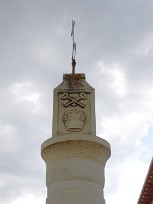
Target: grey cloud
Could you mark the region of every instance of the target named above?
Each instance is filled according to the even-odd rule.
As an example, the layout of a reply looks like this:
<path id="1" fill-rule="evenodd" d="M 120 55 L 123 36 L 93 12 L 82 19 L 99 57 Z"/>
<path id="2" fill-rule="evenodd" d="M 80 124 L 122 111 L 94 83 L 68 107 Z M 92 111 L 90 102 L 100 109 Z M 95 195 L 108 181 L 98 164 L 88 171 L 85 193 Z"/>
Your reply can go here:
<path id="1" fill-rule="evenodd" d="M 153 34 L 152 27 L 152 11 L 153 3 L 150 1 L 99 1 L 51 1 L 26 1 L 0 1 L 0 24 L 1 28 L 0 39 L 1 48 L 0 49 L 0 66 L 1 72 L 0 89 L 1 97 L 0 124 L 2 128 L 8 127 L 12 127 L 13 130 L 4 135 L 10 139 L 4 139 L 5 145 L 1 142 L 0 146 L 4 149 L 0 156 L 1 164 L 0 173 L 4 183 L 1 189 L 0 203 L 12 204 L 13 200 L 26 192 L 31 192 L 36 195 L 44 193 L 45 185 L 45 165 L 40 156 L 40 146 L 43 141 L 51 136 L 52 93 L 52 89 L 60 83 L 62 79 L 62 74 L 71 72 L 71 55 L 72 43 L 70 35 L 72 19 L 76 20 L 75 35 L 77 46 L 77 72 L 85 72 L 87 80 L 96 90 L 97 124 L 98 133 L 103 137 L 104 128 L 102 122 L 105 117 L 120 120 L 129 112 L 135 110 L 139 112 L 141 106 L 144 112 L 151 112 L 151 98 L 146 94 L 148 89 L 153 87 L 152 76 L 153 72 L 152 49 L 144 56 L 143 51 L 139 54 L 139 47 L 145 47 L 148 42 L 144 41 Z M 116 139 L 116 135 L 110 139 L 112 146 L 112 157 L 108 165 L 107 171 L 110 173 L 112 168 L 115 169 L 111 177 L 111 181 L 112 185 L 109 189 L 109 193 L 115 191 L 119 184 L 117 180 L 120 172 L 117 166 L 131 159 L 132 155 L 140 155 L 139 149 L 141 146 L 136 147 L 135 142 L 133 143 L 126 138 L 127 144 L 122 142 L 122 136 Z M 12 94 L 11 89 L 15 83 L 24 83 L 28 82 L 34 85 L 33 92 L 40 93 L 40 109 L 36 114 L 34 111 L 36 105 L 24 100 L 15 104 L 16 96 Z M 96 66 L 98 62 L 102 62 L 108 66 L 109 71 L 113 71 L 113 64 L 120 64 L 119 70 L 125 75 L 127 90 L 126 95 L 121 96 L 114 91 L 112 78 L 107 74 L 102 73 L 100 67 Z M 4 146 L 9 148 L 11 144 L 11 149 L 4 148 Z M 1 137 L 4 137 L 1 131 Z M 10 144 L 6 144 L 10 140 Z M 12 141 L 14 135 L 14 141 Z"/>

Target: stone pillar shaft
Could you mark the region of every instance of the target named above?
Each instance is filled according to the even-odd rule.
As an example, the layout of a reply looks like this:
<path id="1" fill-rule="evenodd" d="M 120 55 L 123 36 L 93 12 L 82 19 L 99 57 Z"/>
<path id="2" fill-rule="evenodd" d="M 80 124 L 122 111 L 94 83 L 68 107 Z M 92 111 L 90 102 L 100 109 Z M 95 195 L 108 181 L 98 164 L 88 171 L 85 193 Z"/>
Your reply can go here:
<path id="1" fill-rule="evenodd" d="M 54 91 L 54 102 L 53 125 L 53 137 L 45 141 L 42 145 L 41 154 L 46 164 L 47 169 L 46 173 L 47 195 L 46 204 L 105 204 L 105 200 L 103 194 L 103 190 L 105 181 L 104 176 L 104 170 L 106 162 L 110 156 L 110 146 L 108 142 L 96 136 L 95 122 L 94 89 L 85 82 L 85 76 L 81 74 L 77 74 L 74 79 L 69 75 L 64 75 L 64 81 Z"/>
<path id="2" fill-rule="evenodd" d="M 42 156 L 46 163 L 47 168 L 46 177 L 46 181 L 48 190 L 48 194 L 46 204 L 62 204 L 60 203 L 69 204 L 75 204 L 79 203 L 90 204 L 105 204 L 103 193 L 104 181 L 104 170 L 105 164 L 110 155 L 110 147 L 108 143 L 100 138 L 96 137 L 91 138 L 88 136 L 81 137 L 77 134 L 73 139 L 69 136 L 65 135 L 63 140 L 50 139 L 45 142 L 42 147 Z"/>

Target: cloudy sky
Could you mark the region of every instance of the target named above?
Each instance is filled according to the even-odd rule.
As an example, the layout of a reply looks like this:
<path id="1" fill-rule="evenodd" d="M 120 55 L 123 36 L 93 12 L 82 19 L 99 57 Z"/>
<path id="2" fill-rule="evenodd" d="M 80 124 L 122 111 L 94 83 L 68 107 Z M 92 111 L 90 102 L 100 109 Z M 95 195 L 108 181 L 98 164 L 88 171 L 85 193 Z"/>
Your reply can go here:
<path id="1" fill-rule="evenodd" d="M 106 169 L 105 198 L 108 204 L 132 204 L 136 204 L 153 154 L 153 46 L 153 1 L 149 0 L 96 0 L 92 1 L 80 0 L 0 0 L 0 91 L 1 96 L 0 111 L 0 204 L 45 204 L 46 193 L 45 176 L 46 166 L 40 155 L 40 147 L 43 141 L 51 137 L 52 121 L 52 90 L 62 81 L 63 73 L 71 73 L 71 62 L 72 40 L 70 36 L 72 19 L 76 20 L 75 33 L 75 40 L 77 44 L 77 52 L 76 59 L 77 63 L 76 72 L 85 73 L 87 81 L 96 89 L 96 103 L 97 135 L 110 142 L 113 154 L 107 163 Z"/>

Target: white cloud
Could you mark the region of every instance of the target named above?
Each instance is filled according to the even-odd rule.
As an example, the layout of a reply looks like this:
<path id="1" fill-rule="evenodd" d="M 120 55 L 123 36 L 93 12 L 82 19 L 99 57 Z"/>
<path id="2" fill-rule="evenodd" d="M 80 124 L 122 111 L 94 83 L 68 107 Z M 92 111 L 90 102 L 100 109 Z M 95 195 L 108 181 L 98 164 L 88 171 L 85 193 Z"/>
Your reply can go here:
<path id="1" fill-rule="evenodd" d="M 16 104 L 17 103 L 22 103 L 22 102 L 30 104 L 30 105 L 32 109 L 35 113 L 39 111 L 40 111 L 41 105 L 40 100 L 41 94 L 34 89 L 36 89 L 34 85 L 30 82 L 20 82 L 15 83 L 11 88 L 11 91 L 14 96 L 14 98 L 13 98 Z"/>
<path id="2" fill-rule="evenodd" d="M 111 89 L 119 95 L 122 95 L 126 94 L 126 79 L 123 72 L 122 71 L 121 72 L 122 68 L 119 64 L 114 63 L 110 64 L 109 65 L 102 62 L 100 62 L 99 61 L 98 66 L 101 70 L 102 75 L 106 78 L 108 83 L 111 87 Z"/>
<path id="3" fill-rule="evenodd" d="M 126 161 L 121 165 L 120 174 L 118 178 L 119 182 L 118 180 L 119 185 L 113 193 L 109 192 L 106 197 L 107 201 L 107 203 L 112 204 L 113 204 L 115 200 L 115 203 L 122 203 L 129 204 L 129 202 L 132 204 L 138 203 L 137 202 L 142 188 L 146 175 L 146 173 L 148 169 L 148 165 L 136 160 L 134 161 L 128 161 L 130 160 Z"/>
<path id="4" fill-rule="evenodd" d="M 26 203 L 33 204 L 35 203 L 40 204 L 44 204 L 46 199 L 44 198 L 46 197 L 32 194 L 29 194 L 25 195 L 21 196 L 23 197 L 18 198 L 8 204 L 22 204 L 20 203 L 24 204 L 28 204 Z"/>

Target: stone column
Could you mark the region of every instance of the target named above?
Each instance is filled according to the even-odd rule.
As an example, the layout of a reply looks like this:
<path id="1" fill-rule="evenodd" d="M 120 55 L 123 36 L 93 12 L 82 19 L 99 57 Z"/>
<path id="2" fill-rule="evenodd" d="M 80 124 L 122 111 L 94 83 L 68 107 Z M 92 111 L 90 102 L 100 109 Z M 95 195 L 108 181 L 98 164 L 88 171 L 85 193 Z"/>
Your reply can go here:
<path id="1" fill-rule="evenodd" d="M 46 163 L 47 170 L 46 175 L 46 181 L 48 193 L 47 194 L 46 204 L 104 204 L 105 202 L 103 194 L 104 182 L 104 170 L 107 159 L 110 157 L 110 146 L 108 142 L 96 136 L 95 109 L 95 94 L 94 90 L 85 80 L 85 74 L 65 74 L 63 77 L 63 82 L 56 88 L 54 90 L 53 119 L 53 125 L 52 138 L 45 141 L 42 145 L 41 151 L 42 157 Z"/>

